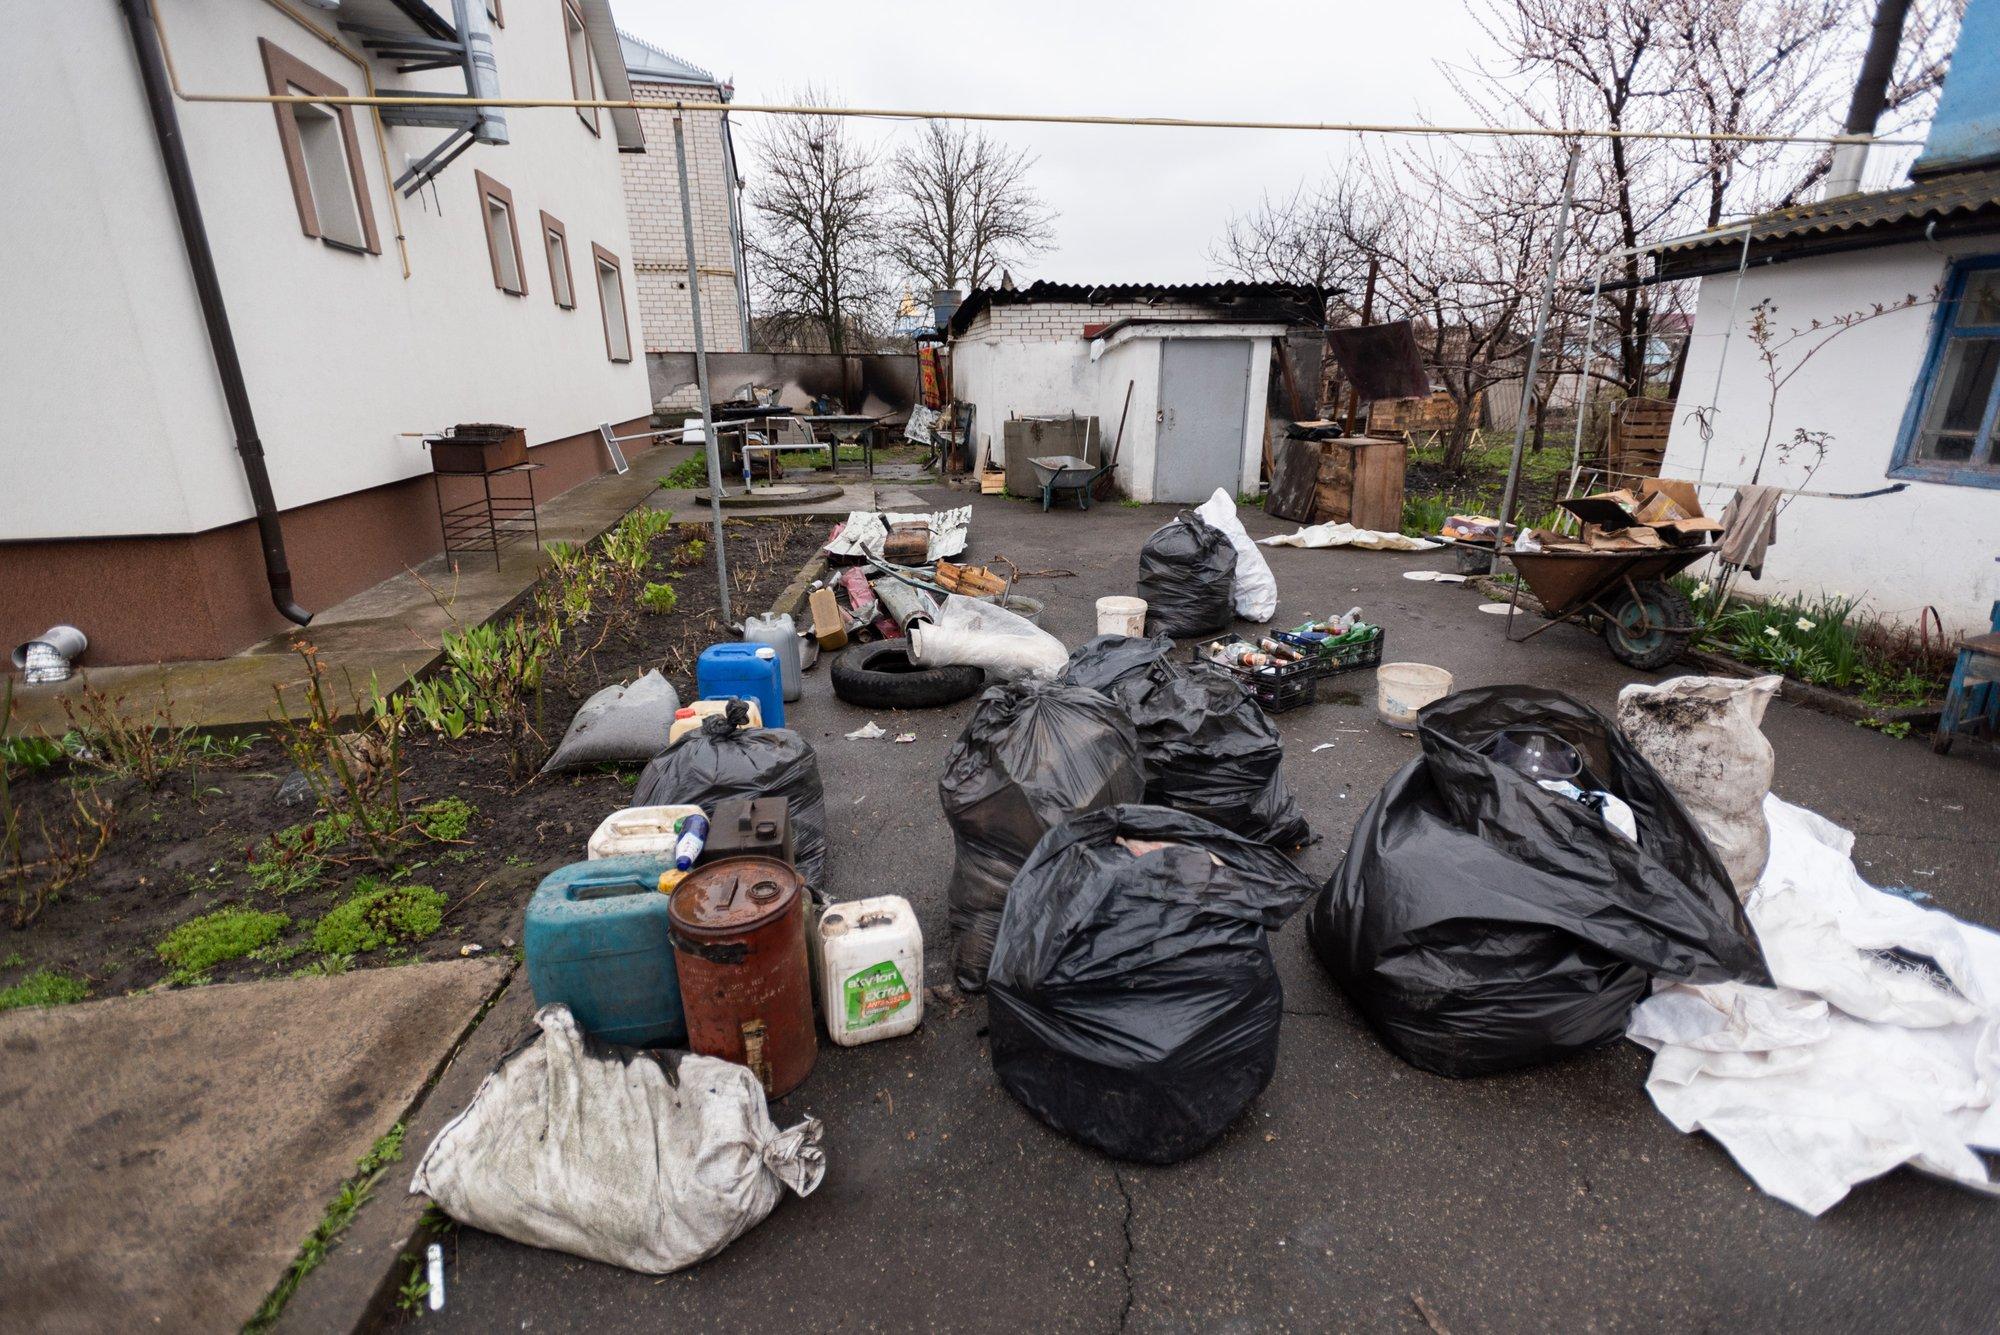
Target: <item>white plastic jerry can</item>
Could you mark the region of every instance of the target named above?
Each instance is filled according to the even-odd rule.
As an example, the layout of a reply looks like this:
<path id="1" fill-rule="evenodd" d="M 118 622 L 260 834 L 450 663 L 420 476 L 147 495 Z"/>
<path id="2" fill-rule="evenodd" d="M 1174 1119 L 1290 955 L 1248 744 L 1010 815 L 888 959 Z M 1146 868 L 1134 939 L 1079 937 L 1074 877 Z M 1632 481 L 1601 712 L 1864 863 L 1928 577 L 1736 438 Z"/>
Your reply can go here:
<path id="1" fill-rule="evenodd" d="M 842 1046 L 853 1046 L 910 1033 L 921 1024 L 924 1012 L 922 936 L 910 903 L 901 896 L 883 896 L 826 905 L 811 936 L 812 958 L 824 1022 L 831 1040 Z"/>

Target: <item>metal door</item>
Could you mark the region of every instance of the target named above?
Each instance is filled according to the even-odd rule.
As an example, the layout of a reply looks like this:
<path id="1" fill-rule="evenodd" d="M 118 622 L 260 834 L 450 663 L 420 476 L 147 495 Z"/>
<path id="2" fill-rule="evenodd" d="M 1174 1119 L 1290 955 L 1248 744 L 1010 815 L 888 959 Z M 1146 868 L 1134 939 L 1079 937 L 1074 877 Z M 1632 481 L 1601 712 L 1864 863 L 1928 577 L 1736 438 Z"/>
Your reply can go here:
<path id="1" fill-rule="evenodd" d="M 1240 491 L 1252 345 L 1248 339 L 1169 339 L 1162 342 L 1154 470 L 1154 500 L 1197 503 L 1206 499 L 1219 487 L 1233 497 Z"/>

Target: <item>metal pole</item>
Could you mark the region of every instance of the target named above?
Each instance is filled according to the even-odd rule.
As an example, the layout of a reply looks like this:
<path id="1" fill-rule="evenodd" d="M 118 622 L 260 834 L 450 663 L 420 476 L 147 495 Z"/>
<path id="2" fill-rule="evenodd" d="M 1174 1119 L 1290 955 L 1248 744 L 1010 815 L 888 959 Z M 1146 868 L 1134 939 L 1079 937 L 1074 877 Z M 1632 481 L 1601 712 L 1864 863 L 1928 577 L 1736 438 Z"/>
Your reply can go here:
<path id="1" fill-rule="evenodd" d="M 1593 270 L 1590 311 L 1582 357 L 1578 370 L 1577 405 L 1572 454 L 1572 466 L 1567 490 L 1573 496 L 1579 478 L 1581 445 L 1590 390 L 1589 373 L 1594 357 L 1594 332 L 1600 304 L 1602 277 L 1601 267 Z"/>
<path id="2" fill-rule="evenodd" d="M 1523 382 L 1510 464 L 1504 491 L 1496 536 L 1494 565 L 1488 569 L 1497 568 L 1498 554 L 1505 547 L 1507 530 L 1515 507 L 1525 445 L 1529 403 L 1539 366 L 1542 347 L 1552 306 L 1558 273 L 1567 242 L 1567 227 L 1573 196 L 1574 181 L 1581 144 L 1573 144 L 1567 162 L 1549 269 L 1545 277 Z"/>
<path id="3" fill-rule="evenodd" d="M 733 623 L 727 562 L 725 553 L 722 508 L 723 489 L 718 429 L 714 419 L 704 334 L 682 119 L 677 113 L 673 119 L 674 137 L 694 339 L 694 345 L 710 491 L 710 505 L 718 584 L 720 618 L 725 626 Z"/>

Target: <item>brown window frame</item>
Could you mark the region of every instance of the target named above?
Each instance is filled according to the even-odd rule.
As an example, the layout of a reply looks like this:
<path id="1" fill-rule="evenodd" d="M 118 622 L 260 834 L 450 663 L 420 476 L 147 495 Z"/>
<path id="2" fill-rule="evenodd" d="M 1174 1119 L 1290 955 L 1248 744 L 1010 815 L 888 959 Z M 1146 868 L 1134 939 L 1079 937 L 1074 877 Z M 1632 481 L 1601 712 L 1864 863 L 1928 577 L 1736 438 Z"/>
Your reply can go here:
<path id="1" fill-rule="evenodd" d="M 578 101 L 595 100 L 597 95 L 595 79 L 594 59 L 589 46 L 589 31 L 579 8 L 568 0 L 563 0 L 561 7 L 565 19 L 562 27 L 565 63 L 570 73 L 573 98 Z M 571 51 L 571 36 L 569 23 L 573 20 L 584 43 L 584 70 L 586 86 L 578 87 L 576 66 Z M 575 109 L 579 119 L 594 136 L 602 136 L 597 107 Z"/>
<path id="2" fill-rule="evenodd" d="M 482 171 L 475 170 L 473 174 L 479 194 L 479 219 L 488 247 L 493 280 L 496 288 L 510 295 L 525 297 L 527 293 L 525 254 L 520 242 L 517 210 L 511 190 Z M 514 268 L 520 284 L 518 289 L 506 286 L 500 255 L 493 243 L 493 233 L 487 213 L 489 198 L 503 204 L 506 208 L 514 258 Z"/>
<path id="3" fill-rule="evenodd" d="M 574 311 L 577 307 L 577 297 L 574 287 L 573 263 L 565 224 L 543 209 L 540 214 L 543 245 L 550 270 L 552 298 L 559 309 Z M 562 267 L 560 281 L 558 280 L 556 248 L 549 243 L 552 235 L 562 240 Z M 561 294 L 566 288 L 571 298 L 566 305 L 561 299 Z"/>
<path id="4" fill-rule="evenodd" d="M 608 360 L 619 364 L 629 363 L 634 360 L 630 329 L 629 306 L 624 288 L 622 263 L 616 255 L 597 243 L 592 242 L 593 263 L 591 273 L 594 288 L 598 295 L 606 349 Z M 600 265 L 608 265 L 616 273 L 626 353 L 623 357 L 617 355 L 612 338 L 608 312 L 603 299 L 603 290 L 598 271 Z"/>
<path id="5" fill-rule="evenodd" d="M 328 107 L 338 124 L 364 242 L 361 248 L 322 233 L 293 103 L 272 104 L 287 171 L 303 234 L 338 250 L 379 255 L 381 251 L 360 143 L 355 129 L 351 106 L 340 104 Z M 258 40 L 270 92 L 275 95 L 291 95 L 295 89 L 314 97 L 345 97 L 349 90 L 267 39 Z"/>

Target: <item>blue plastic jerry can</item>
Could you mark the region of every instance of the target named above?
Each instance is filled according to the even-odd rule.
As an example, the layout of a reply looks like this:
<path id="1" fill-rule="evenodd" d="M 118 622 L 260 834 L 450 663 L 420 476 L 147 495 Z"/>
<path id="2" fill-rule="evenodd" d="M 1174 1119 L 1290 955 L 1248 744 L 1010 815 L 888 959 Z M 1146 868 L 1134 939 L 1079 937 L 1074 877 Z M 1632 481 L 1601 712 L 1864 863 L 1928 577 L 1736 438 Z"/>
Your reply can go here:
<path id="1" fill-rule="evenodd" d="M 685 1043 L 686 1026 L 668 925 L 670 896 L 659 891 L 660 875 L 675 866 L 670 856 L 632 855 L 575 863 L 546 876 L 532 897 L 526 913 L 524 943 L 527 971 L 537 1006 L 564 1003 L 586 1033 L 599 1040 L 631 1046 L 661 1046 Z"/>
<path id="2" fill-rule="evenodd" d="M 738 642 L 713 645 L 702 651 L 697 661 L 697 697 L 703 699 L 745 698 L 757 700 L 764 725 L 768 727 L 785 727 L 781 666 L 775 649 L 768 645 Z"/>

